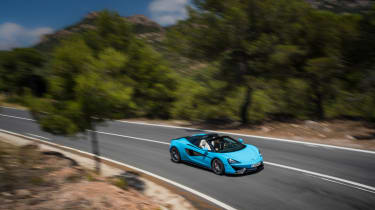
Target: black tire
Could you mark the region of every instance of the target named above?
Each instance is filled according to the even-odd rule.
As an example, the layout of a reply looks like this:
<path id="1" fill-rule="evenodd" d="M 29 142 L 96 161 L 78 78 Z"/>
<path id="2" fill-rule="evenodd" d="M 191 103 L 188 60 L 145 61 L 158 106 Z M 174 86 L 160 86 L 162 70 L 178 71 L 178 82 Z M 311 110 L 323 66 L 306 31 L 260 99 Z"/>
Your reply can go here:
<path id="1" fill-rule="evenodd" d="M 218 175 L 222 175 L 225 174 L 225 170 L 224 165 L 219 159 L 214 159 L 211 164 L 211 168 L 214 173 Z"/>
<path id="2" fill-rule="evenodd" d="M 176 147 L 172 147 L 170 151 L 171 159 L 172 161 L 176 163 L 180 163 L 181 161 L 180 153 L 179 152 L 177 148 Z"/>

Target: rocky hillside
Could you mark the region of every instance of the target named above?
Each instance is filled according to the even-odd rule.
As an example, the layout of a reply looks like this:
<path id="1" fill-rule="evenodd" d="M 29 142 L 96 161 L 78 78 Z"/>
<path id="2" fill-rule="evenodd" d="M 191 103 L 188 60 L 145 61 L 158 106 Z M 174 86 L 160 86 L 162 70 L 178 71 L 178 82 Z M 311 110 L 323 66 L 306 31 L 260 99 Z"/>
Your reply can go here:
<path id="1" fill-rule="evenodd" d="M 85 16 L 82 20 L 77 23 L 60 30 L 59 30 L 52 34 L 47 35 L 43 37 L 41 42 L 34 47 L 42 51 L 48 51 L 52 49 L 60 40 L 65 38 L 76 33 L 80 33 L 91 29 L 95 29 L 94 23 L 100 12 L 91 12 Z M 151 20 L 143 15 L 136 15 L 128 17 L 123 17 L 124 21 L 127 21 L 133 24 L 133 30 L 137 35 L 158 48 L 160 48 L 160 42 L 164 37 L 166 29 L 161 26 L 157 23 Z M 365 11 L 369 9 L 374 2 L 371 0 L 305 0 L 310 3 L 316 8 L 330 10 L 336 12 L 361 12 Z"/>
<path id="2" fill-rule="evenodd" d="M 85 32 L 85 31 L 95 29 L 94 23 L 99 14 L 98 12 L 91 12 L 85 16 L 82 20 L 77 23 L 57 31 L 53 34 L 45 35 L 42 39 L 42 41 L 35 46 L 35 48 L 44 51 L 49 51 L 61 40 L 75 34 Z M 144 39 L 148 42 L 152 44 L 156 42 L 160 42 L 164 36 L 165 32 L 165 29 L 157 23 L 151 20 L 143 15 L 136 15 L 128 17 L 123 17 L 123 20 L 130 22 L 133 26 L 134 31 L 139 37 Z"/>
<path id="3" fill-rule="evenodd" d="M 369 0 L 305 0 L 310 3 L 316 8 L 334 11 L 335 12 L 363 12 L 369 9 L 373 3 L 373 1 Z"/>

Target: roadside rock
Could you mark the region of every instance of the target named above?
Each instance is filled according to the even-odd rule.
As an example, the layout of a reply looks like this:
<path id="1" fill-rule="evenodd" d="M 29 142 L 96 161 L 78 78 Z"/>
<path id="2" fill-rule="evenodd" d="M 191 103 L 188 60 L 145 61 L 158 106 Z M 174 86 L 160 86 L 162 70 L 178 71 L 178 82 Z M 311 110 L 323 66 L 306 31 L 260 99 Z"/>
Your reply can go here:
<path id="1" fill-rule="evenodd" d="M 292 127 L 299 128 L 300 126 L 296 124 L 291 124 Z"/>
<path id="2" fill-rule="evenodd" d="M 354 137 L 350 135 L 349 135 L 344 136 L 348 139 L 352 140 L 356 140 L 355 139 Z"/>
<path id="3" fill-rule="evenodd" d="M 309 120 L 308 120 L 304 122 L 305 126 L 305 127 L 309 128 L 309 129 L 317 131 L 321 131 L 324 130 L 324 127 L 317 122 Z"/>
<path id="4" fill-rule="evenodd" d="M 324 127 L 323 130 L 324 132 L 328 132 L 326 133 L 333 131 L 327 127 Z"/>
<path id="5" fill-rule="evenodd" d="M 262 127 L 261 130 L 263 132 L 269 132 L 270 130 L 270 129 L 266 127 Z"/>
<path id="6" fill-rule="evenodd" d="M 31 196 L 31 192 L 29 190 L 23 189 L 18 189 L 20 190 L 16 190 L 15 193 L 16 197 L 21 198 L 26 198 Z"/>
<path id="7" fill-rule="evenodd" d="M 10 193 L 6 192 L 2 192 L 1 195 L 2 196 L 7 197 L 11 197 L 14 196 Z"/>

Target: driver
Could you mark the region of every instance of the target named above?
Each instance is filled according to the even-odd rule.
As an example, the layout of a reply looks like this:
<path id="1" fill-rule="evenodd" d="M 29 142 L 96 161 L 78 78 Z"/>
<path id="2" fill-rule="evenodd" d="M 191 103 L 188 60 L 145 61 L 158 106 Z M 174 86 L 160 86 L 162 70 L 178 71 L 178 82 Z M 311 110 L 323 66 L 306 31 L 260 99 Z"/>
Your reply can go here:
<path id="1" fill-rule="evenodd" d="M 211 149 L 209 145 L 205 139 L 202 139 L 199 145 L 200 148 L 203 149 L 208 149 L 206 150 L 211 151 Z"/>

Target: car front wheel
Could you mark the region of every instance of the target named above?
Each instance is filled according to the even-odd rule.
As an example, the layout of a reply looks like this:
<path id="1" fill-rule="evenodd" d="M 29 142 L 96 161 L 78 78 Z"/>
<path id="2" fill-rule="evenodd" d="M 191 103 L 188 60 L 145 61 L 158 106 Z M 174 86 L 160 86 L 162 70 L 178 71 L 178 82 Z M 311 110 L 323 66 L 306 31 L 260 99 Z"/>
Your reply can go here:
<path id="1" fill-rule="evenodd" d="M 225 172 L 224 166 L 222 162 L 218 159 L 214 159 L 211 164 L 211 167 L 214 173 L 218 175 L 223 175 Z"/>

